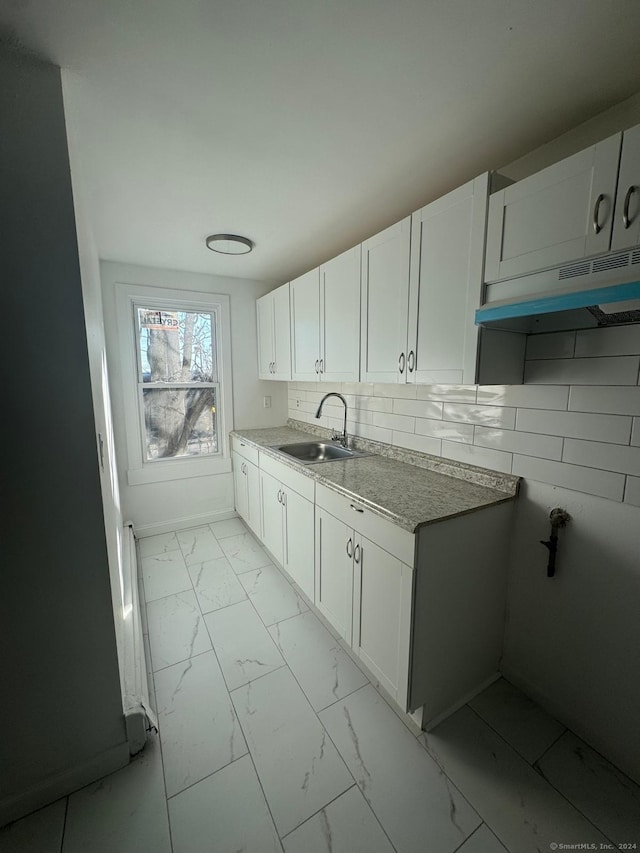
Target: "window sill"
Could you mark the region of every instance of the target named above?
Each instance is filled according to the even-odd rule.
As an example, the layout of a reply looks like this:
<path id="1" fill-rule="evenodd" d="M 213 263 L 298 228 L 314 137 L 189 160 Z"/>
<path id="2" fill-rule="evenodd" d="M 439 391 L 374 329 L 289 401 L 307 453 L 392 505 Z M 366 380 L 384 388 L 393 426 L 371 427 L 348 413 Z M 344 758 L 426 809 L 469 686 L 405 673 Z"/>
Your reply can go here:
<path id="1" fill-rule="evenodd" d="M 231 458 L 201 459 L 168 460 L 161 462 L 150 463 L 140 468 L 132 468 L 127 471 L 127 483 L 131 486 L 217 475 L 232 472 Z"/>

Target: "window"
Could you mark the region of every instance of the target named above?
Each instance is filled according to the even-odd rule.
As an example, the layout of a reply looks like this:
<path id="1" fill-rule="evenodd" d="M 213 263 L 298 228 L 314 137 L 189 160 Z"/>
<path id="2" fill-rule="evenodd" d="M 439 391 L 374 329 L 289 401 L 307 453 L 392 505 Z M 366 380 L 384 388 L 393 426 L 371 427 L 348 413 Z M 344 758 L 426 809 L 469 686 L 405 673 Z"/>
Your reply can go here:
<path id="1" fill-rule="evenodd" d="M 144 285 L 119 283 L 115 286 L 126 426 L 127 476 L 130 485 L 149 483 L 229 472 L 231 468 L 227 434 L 233 428 L 232 417 L 229 296 L 160 288 Z"/>
<path id="2" fill-rule="evenodd" d="M 137 327 L 138 387 L 143 425 L 144 451 L 146 462 L 178 457 L 210 455 L 219 453 L 217 406 L 219 391 L 216 351 L 217 324 L 216 312 L 190 311 L 182 310 L 168 311 L 153 307 L 137 305 L 135 315 Z"/>

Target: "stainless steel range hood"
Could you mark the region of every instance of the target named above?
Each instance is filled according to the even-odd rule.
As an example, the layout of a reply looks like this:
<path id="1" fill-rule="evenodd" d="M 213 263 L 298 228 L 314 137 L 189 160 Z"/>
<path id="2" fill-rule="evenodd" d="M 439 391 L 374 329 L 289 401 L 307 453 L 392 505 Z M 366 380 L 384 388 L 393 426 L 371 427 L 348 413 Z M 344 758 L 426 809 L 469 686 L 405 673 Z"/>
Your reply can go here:
<path id="1" fill-rule="evenodd" d="M 475 312 L 475 325 L 527 334 L 573 329 L 580 329 L 640 322 L 640 247 L 630 251 L 613 253 L 534 274 L 485 285 L 485 304 Z"/>

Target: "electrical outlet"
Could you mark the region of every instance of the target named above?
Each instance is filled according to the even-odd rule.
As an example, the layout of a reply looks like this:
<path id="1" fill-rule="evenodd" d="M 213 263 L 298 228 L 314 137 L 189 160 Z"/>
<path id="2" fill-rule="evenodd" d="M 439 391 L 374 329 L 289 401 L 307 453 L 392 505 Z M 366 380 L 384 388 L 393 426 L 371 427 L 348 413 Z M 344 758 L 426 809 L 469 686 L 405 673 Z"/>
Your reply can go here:
<path id="1" fill-rule="evenodd" d="M 270 408 L 271 408 L 272 399 L 271 396 L 264 396 L 263 401 L 263 405 L 265 409 Z"/>

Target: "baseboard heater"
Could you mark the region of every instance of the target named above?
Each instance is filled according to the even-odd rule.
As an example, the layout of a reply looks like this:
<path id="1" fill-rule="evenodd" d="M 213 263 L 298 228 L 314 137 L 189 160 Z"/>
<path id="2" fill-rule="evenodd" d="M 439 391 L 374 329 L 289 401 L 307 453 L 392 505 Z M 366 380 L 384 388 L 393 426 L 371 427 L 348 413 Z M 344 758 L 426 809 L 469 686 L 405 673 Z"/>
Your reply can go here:
<path id="1" fill-rule="evenodd" d="M 141 599 L 139 593 L 139 582 L 136 547 L 133 525 L 127 522 L 123 529 L 122 556 L 123 569 L 122 584 L 123 613 L 122 634 L 122 695 L 127 737 L 131 754 L 135 754 L 143 748 L 146 742 L 147 732 L 152 728 L 157 728 L 157 719 L 151 703 L 145 649 Z"/>

